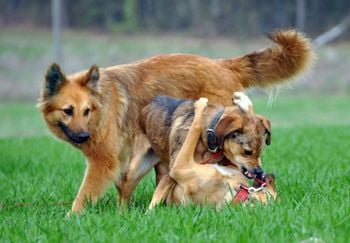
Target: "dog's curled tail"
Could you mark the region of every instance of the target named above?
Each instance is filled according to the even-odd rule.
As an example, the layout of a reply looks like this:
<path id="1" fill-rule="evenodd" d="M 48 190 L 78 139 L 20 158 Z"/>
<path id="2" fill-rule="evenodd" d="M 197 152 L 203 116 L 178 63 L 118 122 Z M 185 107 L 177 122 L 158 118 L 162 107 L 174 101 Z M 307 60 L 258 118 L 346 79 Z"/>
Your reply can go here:
<path id="1" fill-rule="evenodd" d="M 312 49 L 310 40 L 304 36 L 304 35 L 293 30 L 274 31 L 268 35 L 269 39 L 274 42 L 274 45 L 270 48 L 265 49 L 261 51 L 248 54 L 237 58 L 223 61 L 228 64 L 230 69 L 241 74 L 241 84 L 246 88 L 254 86 L 265 87 L 279 83 L 305 73 L 312 67 L 314 56 Z"/>

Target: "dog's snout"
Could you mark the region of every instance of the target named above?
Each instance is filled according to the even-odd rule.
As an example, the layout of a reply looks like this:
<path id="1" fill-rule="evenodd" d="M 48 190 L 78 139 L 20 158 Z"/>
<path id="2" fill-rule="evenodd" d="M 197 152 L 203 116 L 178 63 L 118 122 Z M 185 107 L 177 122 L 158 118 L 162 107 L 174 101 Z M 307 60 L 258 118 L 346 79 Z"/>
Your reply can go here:
<path id="1" fill-rule="evenodd" d="M 82 143 L 86 141 L 90 138 L 90 133 L 88 132 L 83 131 L 85 132 L 81 132 L 77 134 L 77 136 L 78 140 Z"/>
<path id="2" fill-rule="evenodd" d="M 254 168 L 253 171 L 254 173 L 258 174 L 263 172 L 262 168 L 259 166 L 258 166 Z"/>
<path id="3" fill-rule="evenodd" d="M 263 179 L 264 175 L 264 173 L 263 169 L 259 166 L 258 166 L 253 169 L 253 173 L 258 177 L 256 178 Z"/>

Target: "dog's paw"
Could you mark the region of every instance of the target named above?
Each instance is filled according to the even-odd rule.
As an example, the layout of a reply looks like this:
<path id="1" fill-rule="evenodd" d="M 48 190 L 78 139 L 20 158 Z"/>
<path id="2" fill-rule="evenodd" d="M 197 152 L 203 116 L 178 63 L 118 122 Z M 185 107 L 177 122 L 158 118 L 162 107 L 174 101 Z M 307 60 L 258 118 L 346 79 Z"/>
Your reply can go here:
<path id="1" fill-rule="evenodd" d="M 201 98 L 197 100 L 194 104 L 195 109 L 197 110 L 203 108 L 207 105 L 208 101 L 208 99 L 203 97 L 201 97 Z"/>
<path id="2" fill-rule="evenodd" d="M 248 96 L 246 95 L 242 92 L 234 92 L 233 95 L 233 104 L 238 106 L 243 110 L 247 112 L 252 110 L 252 103 Z"/>
<path id="3" fill-rule="evenodd" d="M 66 213 L 65 218 L 66 219 L 70 219 L 74 213 L 71 211 L 70 211 Z"/>
<path id="4" fill-rule="evenodd" d="M 69 219 L 75 216 L 79 216 L 83 215 L 83 212 L 75 212 L 71 210 L 70 211 L 66 213 L 65 218 L 65 219 Z"/>

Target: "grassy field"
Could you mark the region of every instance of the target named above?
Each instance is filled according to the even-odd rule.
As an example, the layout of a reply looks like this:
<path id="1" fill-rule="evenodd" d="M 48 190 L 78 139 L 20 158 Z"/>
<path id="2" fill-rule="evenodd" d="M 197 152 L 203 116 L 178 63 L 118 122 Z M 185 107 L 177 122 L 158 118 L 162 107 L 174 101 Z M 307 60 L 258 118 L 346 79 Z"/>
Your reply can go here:
<path id="1" fill-rule="evenodd" d="M 265 97 L 254 100 L 256 112 L 268 116 L 272 122 L 272 145 L 265 150 L 263 157 L 265 170 L 275 172 L 280 197 L 278 202 L 267 206 L 245 207 L 226 207 L 219 212 L 209 206 L 202 208 L 194 206 L 182 207 L 159 208 L 148 214 L 144 214 L 154 190 L 154 177 L 151 173 L 141 182 L 133 198 L 133 202 L 129 209 L 117 210 L 115 189 L 111 187 L 95 206 L 90 206 L 84 216 L 75 216 L 69 219 L 65 218 L 82 178 L 85 166 L 83 156 L 70 146 L 49 136 L 38 112 L 32 103 L 0 103 L 0 242 L 132 242 L 136 241 L 155 242 L 312 242 L 348 242 L 350 236 L 350 168 L 349 164 L 350 152 L 350 115 L 348 107 L 349 101 L 348 97 L 280 97 L 272 107 L 267 108 Z"/>

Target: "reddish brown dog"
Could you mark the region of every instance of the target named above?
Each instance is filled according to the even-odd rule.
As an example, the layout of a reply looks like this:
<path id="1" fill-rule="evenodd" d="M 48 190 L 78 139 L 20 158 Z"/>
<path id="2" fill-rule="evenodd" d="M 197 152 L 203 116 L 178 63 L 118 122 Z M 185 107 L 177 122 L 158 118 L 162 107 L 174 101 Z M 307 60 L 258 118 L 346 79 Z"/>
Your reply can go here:
<path id="1" fill-rule="evenodd" d="M 93 203 L 113 180 L 118 186 L 122 202 L 128 201 L 132 190 L 127 186 L 123 186 L 123 181 L 120 182 L 120 175 L 128 165 L 131 160 L 138 163 L 148 151 L 149 145 L 139 126 L 139 113 L 156 95 L 167 95 L 180 98 L 198 99 L 200 97 L 208 97 L 209 101 L 219 103 L 226 106 L 230 105 L 232 92 L 246 89 L 253 86 L 264 87 L 278 83 L 291 78 L 308 69 L 312 60 L 312 53 L 309 40 L 292 30 L 274 32 L 269 38 L 276 43 L 273 47 L 236 58 L 215 60 L 195 55 L 178 54 L 157 56 L 127 65 L 123 65 L 100 69 L 96 66 L 92 66 L 89 70 L 66 76 L 57 64 L 53 64 L 48 69 L 39 99 L 39 105 L 49 129 L 58 137 L 70 143 L 84 153 L 88 161 L 85 175 L 72 207 L 72 212 L 81 212 L 84 207 L 84 200 L 91 199 Z"/>

